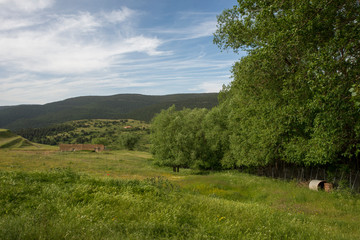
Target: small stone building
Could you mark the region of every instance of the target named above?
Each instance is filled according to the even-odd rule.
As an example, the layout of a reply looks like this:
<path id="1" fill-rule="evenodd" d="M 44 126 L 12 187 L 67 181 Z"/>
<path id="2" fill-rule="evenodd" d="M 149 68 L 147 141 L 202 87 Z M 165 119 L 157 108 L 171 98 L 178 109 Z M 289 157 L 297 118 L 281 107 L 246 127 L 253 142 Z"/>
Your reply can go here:
<path id="1" fill-rule="evenodd" d="M 91 151 L 100 152 L 105 150 L 105 146 L 101 144 L 61 144 L 59 145 L 60 151 L 79 151 L 86 150 Z"/>

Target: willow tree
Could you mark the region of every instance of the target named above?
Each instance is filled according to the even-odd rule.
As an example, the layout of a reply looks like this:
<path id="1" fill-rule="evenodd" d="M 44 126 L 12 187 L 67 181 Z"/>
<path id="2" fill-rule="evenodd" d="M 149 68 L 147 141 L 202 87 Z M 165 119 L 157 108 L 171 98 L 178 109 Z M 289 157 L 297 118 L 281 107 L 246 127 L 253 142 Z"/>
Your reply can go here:
<path id="1" fill-rule="evenodd" d="M 218 27 L 213 40 L 222 49 L 232 49 L 236 52 L 240 50 L 247 51 L 248 55 L 234 65 L 233 70 L 234 79 L 230 86 L 231 101 L 227 101 L 230 107 L 229 118 L 229 127 L 231 131 L 229 153 L 234 165 L 262 165 L 278 163 L 282 161 L 307 165 L 337 163 L 358 164 L 360 148 L 360 119 L 357 95 L 360 81 L 360 9 L 358 0 L 319 0 L 315 1 L 295 0 L 282 1 L 274 0 L 263 1 L 257 0 L 239 0 L 237 5 L 224 11 L 218 18 Z"/>
<path id="2" fill-rule="evenodd" d="M 161 165 L 170 166 L 175 169 L 181 167 L 190 168 L 209 169 L 214 168 L 217 159 L 209 147 L 206 138 L 203 126 L 203 122 L 208 112 L 208 109 L 188 109 L 186 108 L 180 111 L 175 111 L 175 105 L 166 110 L 163 110 L 153 118 L 151 128 L 151 134 L 152 152 L 157 163 Z"/>

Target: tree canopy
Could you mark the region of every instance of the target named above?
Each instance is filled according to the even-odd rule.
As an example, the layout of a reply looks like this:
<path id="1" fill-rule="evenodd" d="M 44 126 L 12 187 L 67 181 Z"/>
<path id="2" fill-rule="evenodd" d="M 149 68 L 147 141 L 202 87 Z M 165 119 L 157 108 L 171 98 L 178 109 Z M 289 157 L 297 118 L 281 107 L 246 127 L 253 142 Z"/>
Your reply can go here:
<path id="1" fill-rule="evenodd" d="M 260 166 L 283 163 L 305 166 L 344 164 L 359 167 L 360 136 L 360 3 L 356 0 L 297 0 L 281 1 L 239 0 L 237 5 L 218 16 L 218 24 L 213 41 L 223 50 L 246 51 L 247 55 L 234 64 L 232 69 L 233 79 L 229 86 L 225 86 L 219 95 L 219 105 L 208 112 L 197 110 L 192 113 L 188 110 L 177 112 L 172 108 L 159 114 L 153 122 L 154 134 L 162 134 L 162 137 L 154 137 L 154 151 L 156 156 L 178 164 L 185 161 L 188 167 L 192 161 L 198 162 L 205 161 L 207 167 L 221 163 L 223 167 Z M 208 148 L 208 154 L 199 154 L 193 159 L 191 153 L 195 148 L 197 143 Z M 178 148 L 183 150 L 174 154 L 174 149 L 166 144 L 160 148 L 159 139 L 167 143 L 176 142 Z M 204 130 L 194 129 L 184 124 L 192 124 L 186 116 L 197 122 L 196 126 L 202 126 Z M 196 131 L 197 134 L 186 135 L 185 131 Z M 160 124 L 163 132 L 157 131 Z M 204 152 L 203 148 L 199 148 L 199 152 Z"/>
<path id="2" fill-rule="evenodd" d="M 218 159 L 210 149 L 205 136 L 205 129 L 203 126 L 203 121 L 209 111 L 206 109 L 193 109 L 193 110 L 185 108 L 181 111 L 176 111 L 174 105 L 168 109 L 161 111 L 152 121 L 151 137 L 152 143 L 152 151 L 157 162 L 162 165 L 176 167 L 191 167 L 203 169 L 208 169 L 216 167 L 220 165 L 214 161 L 218 161 Z"/>
<path id="3" fill-rule="evenodd" d="M 340 161 L 357 161 L 359 149 L 359 109 L 351 98 L 357 93 L 352 86 L 359 84 L 360 76 L 359 56 L 360 52 L 360 13 L 359 2 L 354 0 L 324 1 L 297 1 L 267 1 L 246 0 L 238 1 L 238 5 L 223 12 L 218 18 L 218 27 L 213 41 L 222 49 L 245 50 L 249 53 L 233 66 L 234 79 L 230 86 L 231 97 L 230 128 L 234 131 L 231 137 L 230 150 L 237 160 L 236 164 L 265 164 L 282 160 L 299 164 L 325 164 Z"/>

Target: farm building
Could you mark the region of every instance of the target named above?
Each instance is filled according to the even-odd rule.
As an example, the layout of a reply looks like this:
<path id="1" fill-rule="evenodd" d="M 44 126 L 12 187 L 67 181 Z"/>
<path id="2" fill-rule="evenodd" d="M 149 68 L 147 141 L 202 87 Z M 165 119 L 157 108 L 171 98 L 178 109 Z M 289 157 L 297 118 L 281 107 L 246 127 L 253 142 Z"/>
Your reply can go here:
<path id="1" fill-rule="evenodd" d="M 91 151 L 100 152 L 105 150 L 105 146 L 101 144 L 61 144 L 59 145 L 60 151 L 78 151 L 87 150 Z"/>

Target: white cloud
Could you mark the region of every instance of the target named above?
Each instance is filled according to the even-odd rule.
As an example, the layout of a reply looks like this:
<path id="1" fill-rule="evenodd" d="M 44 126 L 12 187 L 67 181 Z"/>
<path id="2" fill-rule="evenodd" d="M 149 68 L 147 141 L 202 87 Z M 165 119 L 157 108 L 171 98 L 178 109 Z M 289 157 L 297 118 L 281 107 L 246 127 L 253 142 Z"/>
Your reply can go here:
<path id="1" fill-rule="evenodd" d="M 129 38 L 124 41 L 126 47 L 126 51 L 123 53 L 136 52 L 144 52 L 151 56 L 158 55 L 165 55 L 170 53 L 168 52 L 158 51 L 156 48 L 162 44 L 162 41 L 156 38 L 150 38 L 142 36 L 137 36 L 135 37 Z"/>
<path id="2" fill-rule="evenodd" d="M 162 44 L 161 40 L 131 33 L 126 32 L 122 34 L 114 34 L 110 39 L 104 29 L 109 19 L 104 19 L 104 15 L 99 16 L 86 12 L 81 12 L 76 15 L 71 15 L 49 16 L 45 19 L 47 24 L 38 26 L 34 29 L 22 29 L 17 31 L 13 29 L 22 26 L 31 25 L 31 21 L 19 19 L 12 24 L 3 27 L 3 29 L 9 28 L 14 31 L 8 31 L 0 32 L 0 64 L 9 68 L 33 72 L 60 74 L 84 73 L 104 69 L 111 66 L 113 60 L 127 53 L 136 52 L 142 52 L 149 55 L 154 55 L 169 54 L 156 49 Z M 125 16 L 127 18 L 133 10 L 125 8 L 121 11 L 124 12 L 122 21 L 127 29 Z M 120 21 L 120 12 L 113 12 L 109 15 L 115 22 L 115 15 L 118 15 L 117 21 Z"/>
<path id="3" fill-rule="evenodd" d="M 216 29 L 217 20 L 211 20 L 209 21 L 202 22 L 196 25 L 191 29 L 190 34 L 191 38 L 196 38 L 203 37 L 212 36 Z"/>
<path id="4" fill-rule="evenodd" d="M 23 73 L 24 74 L 17 74 L 7 78 L 0 78 L 0 89 L 6 89 L 6 91 L 3 91 L 0 96 L 0 101 L 3 105 L 12 104 L 20 104 L 29 103 L 33 104 L 40 103 L 45 103 L 49 101 L 49 99 L 53 101 L 58 100 L 62 96 L 68 92 L 68 89 L 61 87 L 61 83 L 65 78 L 60 78 L 40 79 L 35 75 Z"/>
<path id="5" fill-rule="evenodd" d="M 217 22 L 207 14 L 193 13 L 189 14 L 183 18 L 176 16 L 172 26 L 166 25 L 151 29 L 140 26 L 142 20 L 143 12 L 124 7 L 116 10 L 91 12 L 77 10 L 63 14 L 53 9 L 47 11 L 52 5 L 54 1 L 19 1 L 0 0 L 0 104 L 44 103 L 81 95 L 108 95 L 123 92 L 134 92 L 148 94 L 165 94 L 183 92 L 216 92 L 221 89 L 222 83 L 229 78 L 225 76 L 234 60 L 218 59 L 213 53 L 209 53 L 206 48 L 212 42 L 205 38 L 211 36 Z M 4 9 L 14 12 L 8 14 Z"/>
<path id="6" fill-rule="evenodd" d="M 122 7 L 124 8 L 118 10 L 114 10 L 111 12 L 107 13 L 103 13 L 104 18 L 108 21 L 112 23 L 119 23 L 123 22 L 133 16 L 136 15 L 136 11 L 133 10 L 126 7 Z"/>
<path id="7" fill-rule="evenodd" d="M 14 29 L 27 27 L 31 26 L 35 24 L 35 21 L 31 19 L 12 19 L 0 18 L 0 31 L 14 30 Z"/>
<path id="8" fill-rule="evenodd" d="M 191 89 L 189 90 L 196 91 L 206 92 L 208 93 L 215 92 L 219 92 L 221 90 L 224 83 L 225 82 L 202 82 L 197 88 Z"/>
<path id="9" fill-rule="evenodd" d="M 55 34 L 59 35 L 60 33 L 71 34 L 75 33 L 94 32 L 97 28 L 102 27 L 102 24 L 99 19 L 96 19 L 96 17 L 87 12 L 79 12 L 78 14 L 74 15 L 61 15 L 56 17 L 56 21 L 55 24 L 48 26 L 52 28 L 53 28 Z"/>
<path id="10" fill-rule="evenodd" d="M 13 12 L 32 12 L 44 9 L 52 6 L 54 2 L 54 0 L 0 0 L 0 8 L 2 12 L 12 11 Z"/>

